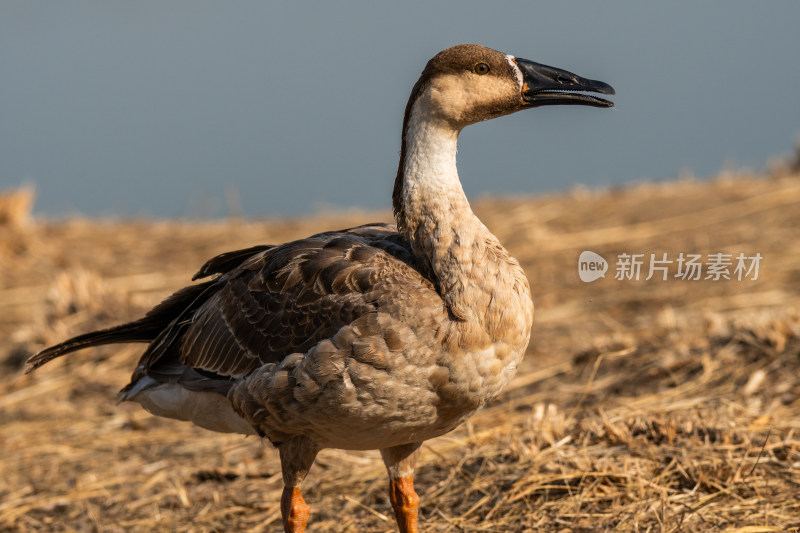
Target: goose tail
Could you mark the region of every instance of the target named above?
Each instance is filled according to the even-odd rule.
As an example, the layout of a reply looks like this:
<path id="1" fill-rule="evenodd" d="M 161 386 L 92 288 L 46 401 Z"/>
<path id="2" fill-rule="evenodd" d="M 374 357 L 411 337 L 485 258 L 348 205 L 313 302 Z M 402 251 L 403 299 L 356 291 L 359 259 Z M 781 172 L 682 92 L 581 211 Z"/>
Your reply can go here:
<path id="1" fill-rule="evenodd" d="M 126 343 L 148 343 L 154 340 L 175 321 L 186 315 L 187 311 L 192 311 L 205 301 L 213 290 L 209 290 L 211 286 L 215 284 L 215 279 L 207 282 L 187 287 L 173 294 L 140 319 L 124 324 L 79 335 L 53 346 L 47 348 L 30 357 L 27 362 L 26 374 L 31 372 L 52 360 L 62 356 L 85 348 L 109 344 Z"/>

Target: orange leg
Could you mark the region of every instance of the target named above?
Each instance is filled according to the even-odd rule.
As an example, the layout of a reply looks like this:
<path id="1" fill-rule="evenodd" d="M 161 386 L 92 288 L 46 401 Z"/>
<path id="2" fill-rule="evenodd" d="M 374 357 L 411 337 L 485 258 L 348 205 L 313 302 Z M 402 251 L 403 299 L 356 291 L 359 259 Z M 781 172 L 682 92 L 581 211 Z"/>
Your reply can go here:
<path id="1" fill-rule="evenodd" d="M 310 439 L 300 436 L 295 436 L 279 445 L 284 487 L 281 498 L 281 511 L 284 529 L 285 533 L 304 533 L 309 520 L 310 508 L 303 499 L 300 487 L 313 463 L 319 449 Z"/>
<path id="2" fill-rule="evenodd" d="M 299 487 L 284 487 L 281 499 L 281 511 L 285 533 L 304 533 L 309 519 L 310 512 L 310 508 L 304 500 Z"/>
<path id="3" fill-rule="evenodd" d="M 418 533 L 418 518 L 419 498 L 414 490 L 413 479 L 414 467 L 421 442 L 380 449 L 390 479 L 390 499 L 400 533 Z"/>
<path id="4" fill-rule="evenodd" d="M 418 533 L 417 520 L 418 515 L 419 499 L 418 494 L 414 491 L 413 480 L 413 475 L 390 480 L 390 499 L 399 529 L 401 533 Z"/>

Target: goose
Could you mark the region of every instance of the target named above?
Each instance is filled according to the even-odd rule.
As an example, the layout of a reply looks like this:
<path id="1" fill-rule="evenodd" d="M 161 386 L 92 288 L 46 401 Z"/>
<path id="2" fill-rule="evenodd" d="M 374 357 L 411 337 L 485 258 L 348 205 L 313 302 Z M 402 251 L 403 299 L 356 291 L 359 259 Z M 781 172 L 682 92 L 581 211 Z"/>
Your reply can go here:
<path id="1" fill-rule="evenodd" d="M 458 178 L 456 166 L 457 137 L 464 126 L 531 108 L 550 105 L 614 106 L 612 102 L 588 93 L 616 94 L 610 85 L 474 44 L 450 47 L 431 58 L 412 90 L 403 119 L 400 159 L 392 196 L 395 225 L 377 223 L 322 233 L 281 245 L 263 245 L 222 254 L 207 261 L 192 280 L 203 280 L 177 291 L 136 321 L 80 335 L 31 356 L 27 372 L 74 350 L 111 343 L 148 343 L 128 384 L 119 392 L 119 401 L 135 401 L 155 415 L 189 421 L 210 430 L 259 435 L 278 447 L 284 486 L 280 506 L 285 532 L 305 532 L 310 512 L 300 488 L 321 448 L 379 449 L 389 475 L 389 498 L 401 533 L 417 533 L 419 499 L 413 484 L 414 465 L 422 443 L 452 430 L 503 390 L 515 373 L 529 342 L 533 316 L 532 292 L 521 266 L 473 213 Z"/>

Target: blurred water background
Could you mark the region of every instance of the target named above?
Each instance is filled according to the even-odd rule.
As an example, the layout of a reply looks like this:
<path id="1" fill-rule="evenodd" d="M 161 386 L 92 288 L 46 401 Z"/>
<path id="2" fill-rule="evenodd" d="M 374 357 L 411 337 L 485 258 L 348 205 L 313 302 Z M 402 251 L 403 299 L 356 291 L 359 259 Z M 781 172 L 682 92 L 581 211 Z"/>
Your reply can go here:
<path id="1" fill-rule="evenodd" d="M 38 191 L 35 215 L 56 218 L 78 214 L 107 217 L 191 217 L 300 215 L 324 209 L 387 208 L 396 168 L 402 115 L 409 90 L 429 57 L 455 43 L 474 42 L 610 83 L 618 90 L 613 111 L 579 107 L 545 108 L 470 127 L 461 135 L 459 166 L 468 196 L 530 194 L 582 186 L 594 188 L 641 180 L 665 180 L 681 175 L 711 176 L 726 168 L 764 169 L 771 159 L 789 154 L 800 131 L 800 3 L 788 0 L 759 3 L 742 0 L 648 3 L 632 1 L 508 2 L 449 1 L 437 2 L 287 2 L 178 0 L 169 2 L 148 1 L 0 2 L 0 190 L 33 183 Z"/>

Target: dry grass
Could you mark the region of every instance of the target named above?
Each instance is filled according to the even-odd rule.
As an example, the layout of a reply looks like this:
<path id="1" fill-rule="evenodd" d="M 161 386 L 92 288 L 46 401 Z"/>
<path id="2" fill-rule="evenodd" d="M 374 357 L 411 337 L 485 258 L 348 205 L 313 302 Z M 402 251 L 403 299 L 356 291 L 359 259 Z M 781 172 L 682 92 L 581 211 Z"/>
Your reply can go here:
<path id="1" fill-rule="evenodd" d="M 35 198 L 35 190 L 31 187 L 23 187 L 16 190 L 10 191 L 0 191 L 0 226 L 23 226 L 29 223 Z"/>
<path id="2" fill-rule="evenodd" d="M 534 287 L 537 307 L 533 339 L 525 363 L 509 390 L 462 428 L 425 444 L 416 479 L 425 531 L 453 532 L 714 531 L 756 532 L 798 530 L 800 520 L 800 175 L 776 178 L 723 176 L 709 183 L 690 181 L 514 200 L 486 200 L 475 206 L 481 217 L 523 263 Z M 38 222 L 23 228 L 0 227 L 0 364 L 4 370 L 0 383 L 0 530 L 15 531 L 279 531 L 280 474 L 276 452 L 255 439 L 207 432 L 184 423 L 151 417 L 135 405 L 114 406 L 114 394 L 126 381 L 141 347 L 108 347 L 70 356 L 26 377 L 20 371 L 27 354 L 71 334 L 136 316 L 186 280 L 207 257 L 229 249 L 299 237 L 320 230 L 388 218 L 388 213 L 351 213 L 299 221 L 233 222 Z M 350 532 L 394 532 L 383 467 L 377 453 L 325 450 L 312 471 L 304 490 L 312 509 L 311 531 Z M 577 278 L 577 255 L 586 248 L 612 259 L 619 253 L 761 253 L 764 258 L 758 281 L 615 281 L 612 267 L 606 279 L 585 285 Z"/>

